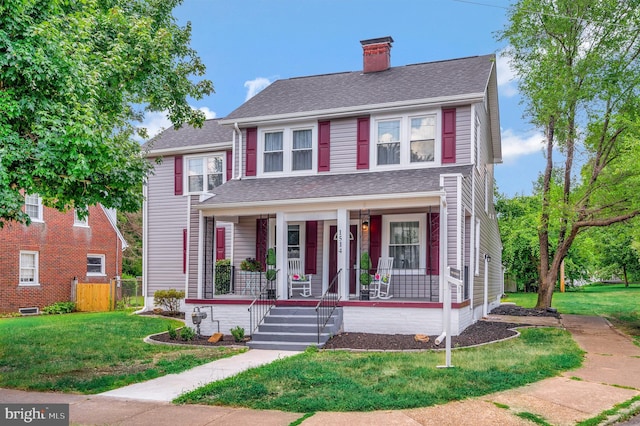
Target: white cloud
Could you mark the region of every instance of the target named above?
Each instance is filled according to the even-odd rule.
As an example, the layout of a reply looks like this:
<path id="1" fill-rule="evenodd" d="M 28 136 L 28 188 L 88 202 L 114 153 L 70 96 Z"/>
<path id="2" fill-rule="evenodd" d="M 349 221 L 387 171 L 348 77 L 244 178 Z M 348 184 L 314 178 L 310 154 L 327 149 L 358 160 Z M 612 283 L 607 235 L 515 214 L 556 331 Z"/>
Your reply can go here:
<path id="1" fill-rule="evenodd" d="M 137 127 L 142 127 L 147 129 L 148 139 L 152 138 L 164 130 L 172 126 L 171 122 L 167 116 L 167 111 L 160 112 L 149 112 L 145 113 L 145 120 Z M 211 119 L 216 117 L 216 113 L 207 107 L 201 107 L 197 109 L 204 113 L 206 119 Z M 140 138 L 135 138 L 140 140 Z"/>
<path id="2" fill-rule="evenodd" d="M 515 134 L 511 129 L 507 129 L 502 132 L 501 138 L 502 140 L 502 154 L 505 163 L 514 161 L 519 157 L 541 152 L 544 147 L 543 143 L 545 140 L 544 134 L 537 132 L 531 132 L 521 135 Z"/>
<path id="3" fill-rule="evenodd" d="M 260 77 L 255 78 L 257 79 L 246 81 L 243 86 L 248 89 L 245 101 L 250 99 L 269 85 L 272 83 L 268 78 Z"/>
<path id="4" fill-rule="evenodd" d="M 496 54 L 497 58 L 496 64 L 497 68 L 497 82 L 500 89 L 500 94 L 507 97 L 517 96 L 518 92 L 516 85 L 517 77 L 516 71 L 511 67 L 510 61 L 510 57 L 506 55 L 504 50 Z"/>

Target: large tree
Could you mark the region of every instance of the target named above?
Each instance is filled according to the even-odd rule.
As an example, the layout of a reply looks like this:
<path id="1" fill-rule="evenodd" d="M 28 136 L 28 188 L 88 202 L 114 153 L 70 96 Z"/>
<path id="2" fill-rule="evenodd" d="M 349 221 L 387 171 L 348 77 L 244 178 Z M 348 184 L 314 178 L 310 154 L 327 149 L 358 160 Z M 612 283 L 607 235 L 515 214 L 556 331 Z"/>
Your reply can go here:
<path id="1" fill-rule="evenodd" d="M 640 47 L 640 0 L 520 0 L 509 10 L 509 22 L 499 37 L 509 43 L 507 53 L 519 77 L 519 87 L 526 106 L 526 113 L 531 122 L 544 131 L 546 163 L 542 189 L 542 207 L 538 229 L 540 253 L 540 282 L 537 307 L 549 307 L 561 264 L 577 236 L 587 228 L 595 226 L 603 227 L 640 215 L 640 169 L 637 165 L 640 158 L 639 133 Z M 552 179 L 555 152 L 561 152 L 563 171 L 559 185 Z M 558 226 L 557 239 L 551 239 L 551 228 Z"/>
<path id="2" fill-rule="evenodd" d="M 125 211 L 137 211 L 142 201 L 140 184 L 150 168 L 133 136 L 137 133 L 146 136 L 135 126 L 146 111 L 167 111 L 169 119 L 178 127 L 185 123 L 201 125 L 205 115 L 189 106 L 188 98 L 198 99 L 214 91 L 209 80 L 193 81 L 194 77 L 202 76 L 206 68 L 190 46 L 190 25 L 179 26 L 171 13 L 180 0 L 6 0 L 0 3 L 0 228 L 8 221 L 30 222 L 23 210 L 24 194 L 39 194 L 46 205 L 62 210 L 74 207 L 84 213 L 86 206 L 98 203 Z"/>

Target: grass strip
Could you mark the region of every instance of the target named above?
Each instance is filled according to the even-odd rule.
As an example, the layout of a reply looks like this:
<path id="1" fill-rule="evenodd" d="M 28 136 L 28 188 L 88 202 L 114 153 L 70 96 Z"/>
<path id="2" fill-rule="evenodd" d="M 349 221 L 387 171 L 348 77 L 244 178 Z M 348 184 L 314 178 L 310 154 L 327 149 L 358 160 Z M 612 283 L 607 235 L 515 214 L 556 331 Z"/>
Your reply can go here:
<path id="1" fill-rule="evenodd" d="M 562 371 L 578 367 L 582 361 L 583 353 L 571 338 L 568 332 L 558 329 L 522 329 L 520 338 L 481 347 L 456 350 L 453 354 L 456 369 L 439 369 L 435 366 L 443 364 L 444 352 L 388 353 L 384 352 L 310 351 L 250 370 L 222 381 L 212 383 L 181 396 L 173 402 L 250 407 L 256 409 L 273 409 L 292 412 L 339 411 L 361 411 L 403 409 L 429 406 L 510 389 L 553 376 Z"/>

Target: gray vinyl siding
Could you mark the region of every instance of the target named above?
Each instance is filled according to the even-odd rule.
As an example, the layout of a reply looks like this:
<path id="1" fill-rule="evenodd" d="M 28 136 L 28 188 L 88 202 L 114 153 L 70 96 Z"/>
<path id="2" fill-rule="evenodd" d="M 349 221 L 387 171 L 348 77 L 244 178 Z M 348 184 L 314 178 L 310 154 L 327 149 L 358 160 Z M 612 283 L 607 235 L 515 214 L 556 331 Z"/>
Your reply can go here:
<path id="1" fill-rule="evenodd" d="M 357 129 L 357 119 L 351 117 L 350 119 L 334 120 L 331 121 L 330 142 L 330 154 L 331 156 L 330 169 L 331 173 L 352 172 L 356 171 Z"/>
<path id="2" fill-rule="evenodd" d="M 234 228 L 234 251 L 232 260 L 232 264 L 239 270 L 240 264 L 241 261 L 247 258 L 255 258 L 256 254 L 256 216 L 241 216 L 238 223 Z"/>
<path id="3" fill-rule="evenodd" d="M 470 164 L 472 160 L 471 133 L 471 125 L 472 121 L 471 116 L 471 106 L 465 106 L 456 108 L 456 164 Z"/>
<path id="4" fill-rule="evenodd" d="M 152 297 L 156 290 L 174 289 L 183 290 L 185 285 L 185 275 L 183 271 L 183 231 L 187 225 L 187 197 L 174 195 L 174 157 L 164 157 L 162 164 L 156 164 L 154 174 L 149 177 L 147 187 L 147 247 L 148 260 L 146 269 L 148 286 L 147 291 L 147 296 Z"/>
<path id="5" fill-rule="evenodd" d="M 447 251 L 445 259 L 445 268 L 448 266 L 455 268 L 456 266 L 457 247 L 456 232 L 458 228 L 458 223 L 460 219 L 458 216 L 457 207 L 458 204 L 457 199 L 457 176 L 444 176 L 444 189 L 446 193 L 447 211 Z"/>

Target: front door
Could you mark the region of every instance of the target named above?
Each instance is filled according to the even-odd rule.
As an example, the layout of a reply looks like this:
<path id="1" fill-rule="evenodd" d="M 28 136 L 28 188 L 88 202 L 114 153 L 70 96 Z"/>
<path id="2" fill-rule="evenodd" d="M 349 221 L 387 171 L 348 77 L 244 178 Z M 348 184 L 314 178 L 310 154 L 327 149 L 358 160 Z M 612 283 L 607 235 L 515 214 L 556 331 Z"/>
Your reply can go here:
<path id="1" fill-rule="evenodd" d="M 357 243 L 358 229 L 357 225 L 350 225 L 350 229 L 349 242 L 350 246 L 349 250 L 350 254 L 350 258 L 348 267 L 349 271 L 349 294 L 356 294 L 356 273 L 354 266 L 357 262 Z M 337 225 L 330 225 L 330 239 L 329 262 L 329 285 L 337 274 L 337 240 L 336 236 L 337 232 Z M 330 285 L 330 292 L 337 292 L 337 280 L 332 287 Z"/>

